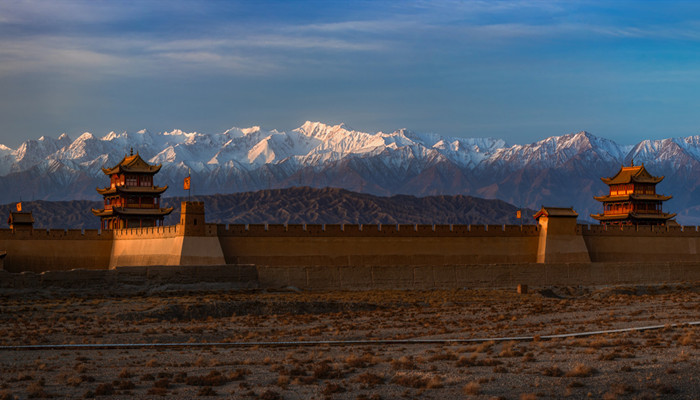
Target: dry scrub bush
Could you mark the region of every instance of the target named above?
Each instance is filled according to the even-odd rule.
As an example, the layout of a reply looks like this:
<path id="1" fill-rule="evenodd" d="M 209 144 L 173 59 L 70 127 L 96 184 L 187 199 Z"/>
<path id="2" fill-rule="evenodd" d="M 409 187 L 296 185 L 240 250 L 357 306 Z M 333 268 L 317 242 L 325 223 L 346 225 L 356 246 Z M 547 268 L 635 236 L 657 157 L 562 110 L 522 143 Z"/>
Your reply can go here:
<path id="1" fill-rule="evenodd" d="M 250 370 L 241 368 L 238 368 L 234 371 L 229 373 L 227 378 L 231 381 L 237 381 L 245 379 L 246 375 L 250 374 Z"/>
<path id="2" fill-rule="evenodd" d="M 419 374 L 414 374 L 398 373 L 392 378 L 391 382 L 398 385 L 418 389 L 423 388 L 427 388 L 430 381 L 429 378 Z"/>
<path id="3" fill-rule="evenodd" d="M 481 386 L 478 382 L 474 381 L 468 383 L 463 387 L 463 391 L 465 394 L 475 396 L 481 394 Z"/>
<path id="4" fill-rule="evenodd" d="M 336 393 L 342 393 L 346 391 L 346 388 L 338 384 L 334 383 L 327 383 L 321 393 L 325 395 L 330 395 Z"/>
<path id="5" fill-rule="evenodd" d="M 692 345 L 697 348 L 698 343 L 693 330 L 688 329 L 684 335 L 679 338 L 679 343 L 684 346 L 690 346 Z"/>
<path id="6" fill-rule="evenodd" d="M 279 375 L 276 383 L 277 385 L 278 386 L 282 388 L 286 388 L 290 381 L 290 377 L 287 375 Z"/>
<path id="7" fill-rule="evenodd" d="M 402 369 L 407 370 L 411 370 L 418 369 L 412 357 L 408 356 L 403 356 L 398 359 L 392 359 L 390 362 L 392 369 L 396 370 L 400 370 Z"/>
<path id="8" fill-rule="evenodd" d="M 50 398 L 55 396 L 45 391 L 44 384 L 42 380 L 35 382 L 31 383 L 26 389 L 29 398 Z"/>
<path id="9" fill-rule="evenodd" d="M 155 359 L 149 359 L 145 365 L 145 366 L 151 368 L 159 366 L 159 364 L 157 360 Z"/>
<path id="10" fill-rule="evenodd" d="M 195 376 L 188 376 L 185 380 L 185 384 L 192 386 L 220 386 L 224 384 L 228 381 L 226 377 L 224 377 L 220 371 L 214 370 L 205 375 Z"/>
<path id="11" fill-rule="evenodd" d="M 313 378 L 318 379 L 338 379 L 344 377 L 341 371 L 335 368 L 331 365 L 329 361 L 325 360 L 314 367 L 313 372 Z"/>
<path id="12" fill-rule="evenodd" d="M 565 375 L 567 377 L 590 377 L 596 372 L 595 368 L 590 367 L 580 363 L 575 365 L 573 369 L 569 370 Z"/>
<path id="13" fill-rule="evenodd" d="M 515 350 L 516 343 L 512 341 L 510 341 L 503 345 L 503 347 L 500 353 L 499 352 L 499 357 L 511 357 L 522 356 L 522 352 L 516 349 Z"/>
<path id="14" fill-rule="evenodd" d="M 170 380 L 167 378 L 162 378 L 164 379 L 160 379 L 154 382 L 153 387 L 158 388 L 162 388 L 166 389 L 170 387 Z"/>
<path id="15" fill-rule="evenodd" d="M 496 366 L 502 364 L 502 362 L 498 360 L 491 358 L 478 359 L 476 354 L 473 354 L 468 358 L 464 356 L 460 357 L 455 364 L 457 368 L 472 366 Z"/>
<path id="16" fill-rule="evenodd" d="M 384 383 L 384 377 L 370 372 L 366 372 L 357 376 L 355 379 L 356 382 L 367 385 L 367 386 L 372 387 Z"/>
<path id="17" fill-rule="evenodd" d="M 213 388 L 209 386 L 205 386 L 205 387 L 200 388 L 199 392 L 198 390 L 197 396 L 203 397 L 206 396 L 218 396 L 218 394 Z"/>
<path id="18" fill-rule="evenodd" d="M 546 376 L 555 377 L 561 377 L 563 374 L 563 372 L 558 366 L 554 365 L 555 366 L 550 366 L 543 369 L 542 374 Z"/>
<path id="19" fill-rule="evenodd" d="M 96 387 L 95 392 L 95 396 L 108 396 L 114 394 L 114 386 L 110 383 L 101 383 Z"/>
<path id="20" fill-rule="evenodd" d="M 258 398 L 262 400 L 281 400 L 282 396 L 278 393 L 270 390 L 266 390 L 266 391 L 260 394 Z"/>
<path id="21" fill-rule="evenodd" d="M 147 394 L 150 395 L 165 396 L 168 394 L 168 390 L 166 388 L 156 387 L 152 387 L 147 390 Z"/>
<path id="22" fill-rule="evenodd" d="M 438 353 L 433 355 L 428 358 L 428 361 L 432 362 L 437 361 L 454 361 L 458 359 L 457 355 L 451 352 L 446 352 L 444 353 Z"/>
<path id="23" fill-rule="evenodd" d="M 155 380 L 155 376 L 149 373 L 145 374 L 140 377 L 140 381 L 153 381 Z"/>
<path id="24" fill-rule="evenodd" d="M 374 365 L 378 362 L 373 355 L 367 353 L 359 357 L 358 357 L 353 354 L 349 355 L 351 356 L 346 357 L 345 362 L 346 366 L 353 368 L 365 368 L 369 365 Z"/>
<path id="25" fill-rule="evenodd" d="M 0 400 L 13 400 L 17 398 L 10 392 L 6 390 L 2 390 L 4 391 L 0 391 Z"/>
<path id="26" fill-rule="evenodd" d="M 129 380 L 117 380 L 113 382 L 114 385 L 117 390 L 130 390 L 135 388 L 135 384 L 131 381 Z"/>
<path id="27" fill-rule="evenodd" d="M 658 393 L 663 395 L 668 394 L 672 394 L 676 393 L 676 389 L 668 384 L 661 382 L 658 378 L 655 382 L 647 384 L 647 387 L 654 390 Z"/>
<path id="28" fill-rule="evenodd" d="M 366 394 L 361 394 L 357 395 L 356 400 L 382 400 L 382 398 L 378 393 L 377 395 L 376 393 L 369 396 Z"/>

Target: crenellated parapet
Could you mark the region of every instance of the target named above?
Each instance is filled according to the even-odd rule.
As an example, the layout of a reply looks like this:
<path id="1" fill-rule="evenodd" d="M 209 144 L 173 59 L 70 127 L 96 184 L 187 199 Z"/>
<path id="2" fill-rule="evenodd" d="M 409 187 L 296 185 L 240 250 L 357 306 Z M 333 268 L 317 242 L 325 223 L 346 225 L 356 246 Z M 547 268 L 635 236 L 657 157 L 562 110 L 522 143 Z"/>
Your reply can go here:
<path id="1" fill-rule="evenodd" d="M 610 225 L 580 225 L 580 230 L 582 235 L 609 236 L 633 236 L 642 237 L 646 236 L 683 237 L 700 237 L 700 231 L 699 227 L 695 226 L 667 225 L 624 225 L 620 226 Z"/>
<path id="2" fill-rule="evenodd" d="M 406 224 L 272 224 L 218 224 L 215 229 L 218 236 L 273 237 L 385 237 L 389 236 L 402 237 L 459 237 L 468 236 L 481 237 L 538 236 L 540 227 L 536 225 L 440 225 Z"/>

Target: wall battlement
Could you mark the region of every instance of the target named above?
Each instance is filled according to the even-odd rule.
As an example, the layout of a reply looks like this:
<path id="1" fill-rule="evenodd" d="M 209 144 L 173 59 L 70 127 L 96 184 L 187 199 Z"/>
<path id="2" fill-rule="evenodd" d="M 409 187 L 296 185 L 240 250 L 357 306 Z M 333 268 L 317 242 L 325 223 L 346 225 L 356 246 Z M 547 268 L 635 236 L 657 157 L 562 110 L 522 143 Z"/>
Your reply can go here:
<path id="1" fill-rule="evenodd" d="M 232 224 L 228 225 L 218 224 L 215 231 L 218 236 L 275 237 L 376 237 L 393 236 L 416 237 L 430 237 L 499 236 L 506 237 L 537 236 L 540 228 L 536 225 L 452 225 L 376 224 L 357 225 L 351 224 Z"/>
<path id="2" fill-rule="evenodd" d="M 627 226 L 590 225 L 589 225 L 579 225 L 581 234 L 586 235 L 615 236 L 665 236 L 672 237 L 676 236 L 695 237 L 700 237 L 700 231 L 697 226 L 657 226 L 649 225 Z"/>
<path id="3" fill-rule="evenodd" d="M 114 230 L 112 231 L 115 239 L 133 239 L 174 237 L 175 236 L 182 235 L 182 230 L 180 225 L 171 225 L 169 226 L 148 227 L 140 228 L 130 228 Z"/>
<path id="4" fill-rule="evenodd" d="M 0 240 L 14 240 L 18 239 L 27 240 L 44 240 L 48 239 L 61 240 L 112 240 L 114 236 L 111 231 L 101 231 L 94 229 L 43 229 L 21 230 L 14 231 L 10 229 L 0 229 Z"/>

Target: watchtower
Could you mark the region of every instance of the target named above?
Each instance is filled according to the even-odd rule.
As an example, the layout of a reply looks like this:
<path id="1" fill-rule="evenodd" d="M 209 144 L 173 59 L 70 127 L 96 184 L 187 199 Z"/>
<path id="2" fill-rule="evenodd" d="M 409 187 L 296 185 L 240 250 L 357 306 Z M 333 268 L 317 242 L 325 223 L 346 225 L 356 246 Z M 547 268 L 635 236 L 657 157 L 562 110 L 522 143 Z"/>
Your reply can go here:
<path id="1" fill-rule="evenodd" d="M 8 223 L 13 232 L 20 231 L 32 231 L 33 227 L 34 219 L 31 211 L 29 212 L 21 212 L 10 212 L 10 215 L 8 219 Z"/>
<path id="2" fill-rule="evenodd" d="M 590 215 L 604 225 L 667 225 L 676 214 L 663 212 L 662 204 L 673 197 L 656 193 L 656 185 L 663 180 L 663 176 L 657 177 L 650 174 L 643 165 L 635 166 L 632 162 L 630 166 L 623 166 L 614 177 L 600 179 L 609 186 L 609 194 L 601 196 L 594 196 L 595 200 L 603 202 L 603 213 Z"/>
<path id="3" fill-rule="evenodd" d="M 189 236 L 205 236 L 206 229 L 205 220 L 205 211 L 204 202 L 184 201 L 181 204 L 181 211 L 180 224 L 182 227 L 183 234 Z"/>
<path id="4" fill-rule="evenodd" d="M 590 262 L 590 256 L 584 241 L 582 235 L 577 232 L 577 219 L 578 215 L 573 208 L 547 207 L 543 207 L 534 216 L 540 226 L 540 235 L 538 244 L 537 263 L 553 263 Z"/>
<path id="5" fill-rule="evenodd" d="M 94 215 L 101 217 L 101 229 L 118 229 L 163 226 L 164 218 L 173 211 L 173 207 L 165 208 L 160 207 L 160 197 L 168 186 L 155 186 L 153 178 L 155 174 L 159 172 L 161 165 L 152 165 L 143 160 L 138 153 L 134 156 L 132 148 L 131 154 L 125 157 L 115 166 L 111 168 L 102 168 L 103 173 L 110 177 L 110 187 L 97 189 L 98 193 L 104 196 L 104 209 L 91 209 Z"/>

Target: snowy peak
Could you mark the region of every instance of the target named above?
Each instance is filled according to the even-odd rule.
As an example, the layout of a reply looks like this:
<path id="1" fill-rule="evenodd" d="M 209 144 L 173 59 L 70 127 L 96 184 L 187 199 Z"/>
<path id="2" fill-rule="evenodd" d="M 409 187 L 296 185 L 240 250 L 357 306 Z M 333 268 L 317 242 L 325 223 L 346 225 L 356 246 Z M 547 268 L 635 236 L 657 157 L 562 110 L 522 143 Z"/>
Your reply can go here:
<path id="1" fill-rule="evenodd" d="M 115 162 L 132 148 L 156 163 L 163 163 L 166 170 L 172 165 L 182 165 L 202 171 L 211 171 L 225 167 L 253 171 L 265 165 L 285 164 L 287 169 L 296 170 L 307 167 L 318 169 L 328 164 L 356 158 L 381 157 L 392 160 L 391 165 L 400 170 L 406 170 L 408 162 L 419 172 L 438 162 L 448 162 L 467 170 L 484 170 L 495 167 L 511 171 L 523 168 L 540 170 L 564 165 L 576 160 L 592 163 L 600 162 L 629 163 L 632 159 L 636 162 L 669 162 L 677 168 L 682 163 L 700 163 L 700 136 L 658 140 L 645 140 L 633 146 L 623 146 L 585 131 L 547 138 L 530 144 L 509 146 L 501 139 L 448 137 L 432 133 L 416 133 L 404 128 L 388 133 L 370 133 L 353 130 L 343 123 L 332 125 L 319 122 L 307 121 L 292 131 L 265 130 L 259 126 L 244 128 L 233 127 L 218 134 L 206 134 L 175 129 L 158 133 L 142 130 L 135 132 L 110 132 L 98 140 L 91 132 L 85 132 L 74 140 L 64 133 L 56 139 L 46 136 L 39 139 L 26 141 L 16 151 L 4 146 L 0 147 L 0 174 L 29 169 L 48 159 L 58 160 L 72 168 L 100 163 Z"/>

